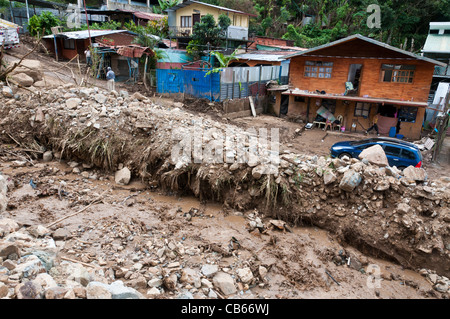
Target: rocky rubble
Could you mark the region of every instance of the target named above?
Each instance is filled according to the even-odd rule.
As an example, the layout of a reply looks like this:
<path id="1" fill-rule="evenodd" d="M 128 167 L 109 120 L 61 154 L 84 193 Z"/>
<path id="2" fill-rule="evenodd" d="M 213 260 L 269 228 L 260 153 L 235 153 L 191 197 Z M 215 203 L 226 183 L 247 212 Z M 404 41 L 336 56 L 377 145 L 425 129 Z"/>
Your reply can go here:
<path id="1" fill-rule="evenodd" d="M 386 255 L 409 267 L 433 269 L 442 275 L 449 276 L 449 191 L 447 179 L 428 181 L 425 169 L 410 167 L 402 171 L 379 160 L 319 157 L 293 153 L 282 145 L 278 145 L 279 155 L 269 143 L 254 139 L 256 132 L 249 132 L 230 124 L 215 121 L 205 116 L 191 114 L 177 107 L 173 108 L 161 106 L 156 101 L 137 94 L 130 95 L 125 91 L 106 92 L 98 88 L 80 88 L 67 85 L 53 89 L 41 90 L 34 97 L 27 92 L 14 93 L 14 97 L 5 94 L 2 98 L 0 129 L 14 135 L 14 139 L 25 145 L 32 145 L 36 140 L 41 141 L 43 150 L 51 150 L 55 157 L 74 158 L 79 162 L 109 171 L 117 171 L 117 183 L 125 184 L 135 176 L 169 190 L 189 192 L 198 197 L 219 200 L 227 206 L 241 210 L 256 207 L 268 216 L 272 214 L 294 224 L 304 222 L 311 223 L 334 232 L 345 241 L 358 245 L 373 253 Z M 202 150 L 187 148 L 188 152 L 174 158 L 173 151 L 185 137 L 197 136 L 196 130 L 202 131 Z M 261 157 L 247 157 L 245 161 L 240 161 L 239 149 L 250 151 L 253 147 L 261 150 Z M 175 284 L 175 278 L 169 276 L 166 282 L 170 288 Z M 231 139 L 220 139 L 233 131 Z M 74 168 L 74 172 L 82 175 L 83 169 Z M 241 148 L 232 147 L 242 140 Z M 20 126 L 21 130 L 16 133 L 13 127 Z M 210 153 L 211 149 L 224 151 Z M 12 142 L 6 136 L 4 142 Z"/>

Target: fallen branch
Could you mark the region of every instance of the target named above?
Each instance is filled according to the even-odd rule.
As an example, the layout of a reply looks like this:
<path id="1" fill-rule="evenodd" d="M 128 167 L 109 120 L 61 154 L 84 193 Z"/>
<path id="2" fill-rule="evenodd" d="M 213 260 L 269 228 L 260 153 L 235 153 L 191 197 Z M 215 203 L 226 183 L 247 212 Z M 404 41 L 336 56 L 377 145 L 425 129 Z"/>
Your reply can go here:
<path id="1" fill-rule="evenodd" d="M 60 257 L 63 260 L 69 261 L 71 262 L 78 263 L 84 266 L 91 267 L 96 269 L 100 269 L 100 267 L 98 266 L 86 263 L 73 259 L 66 257 L 62 257 L 64 256 Z"/>
<path id="2" fill-rule="evenodd" d="M 74 216 L 84 211 L 90 207 L 94 204 L 99 200 L 101 199 L 101 197 L 109 190 L 106 190 L 101 194 L 94 200 L 91 203 L 80 210 L 74 213 L 70 214 L 55 221 L 47 225 L 47 228 L 50 228 L 57 224 L 66 219 Z"/>

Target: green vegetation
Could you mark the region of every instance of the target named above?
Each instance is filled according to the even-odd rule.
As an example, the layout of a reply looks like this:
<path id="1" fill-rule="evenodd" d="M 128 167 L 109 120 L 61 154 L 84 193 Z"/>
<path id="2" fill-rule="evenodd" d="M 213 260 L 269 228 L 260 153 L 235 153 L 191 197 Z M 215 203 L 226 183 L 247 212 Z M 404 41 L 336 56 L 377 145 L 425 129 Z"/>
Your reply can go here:
<path id="1" fill-rule="evenodd" d="M 35 36 L 42 36 L 43 34 L 47 35 L 52 34 L 51 28 L 62 24 L 62 21 L 50 12 L 45 11 L 38 15 L 33 15 L 29 20 L 29 31 L 30 35 Z"/>
<path id="2" fill-rule="evenodd" d="M 405 1 L 391 0 L 201 0 L 205 2 L 257 15 L 257 17 L 251 17 L 249 32 L 259 36 L 268 36 L 293 40 L 296 46 L 309 48 L 336 40 L 343 37 L 358 33 L 407 50 L 418 52 L 422 47 L 428 33 L 429 22 L 436 21 L 450 21 L 450 0 L 409 0 Z M 381 21 L 381 28 L 368 28 L 367 19 L 374 12 L 367 12 L 367 8 L 371 3 L 380 5 Z M 306 24 L 307 20 L 311 20 L 311 24 Z"/>
<path id="3" fill-rule="evenodd" d="M 189 43 L 187 50 L 188 54 L 192 56 L 194 59 L 198 59 L 205 55 L 204 51 L 211 50 L 215 50 L 223 46 L 225 42 L 225 32 L 228 27 L 231 23 L 230 18 L 223 14 L 219 15 L 219 20 L 217 25 L 213 15 L 207 14 L 201 18 L 200 22 L 195 24 L 192 29 L 192 39 Z"/>

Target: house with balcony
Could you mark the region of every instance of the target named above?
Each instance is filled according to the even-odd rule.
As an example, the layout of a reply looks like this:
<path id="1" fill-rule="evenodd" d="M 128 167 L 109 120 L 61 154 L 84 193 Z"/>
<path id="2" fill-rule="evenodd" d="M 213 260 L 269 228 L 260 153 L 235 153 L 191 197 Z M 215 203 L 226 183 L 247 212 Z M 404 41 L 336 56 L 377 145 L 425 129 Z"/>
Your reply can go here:
<path id="1" fill-rule="evenodd" d="M 202 17 L 208 14 L 213 15 L 216 22 L 221 14 L 225 14 L 231 19 L 231 24 L 228 28 L 225 36 L 227 41 L 227 48 L 235 48 L 242 44 L 246 45 L 248 41 L 249 18 L 254 15 L 240 11 L 192 0 L 188 0 L 166 10 L 168 14 L 168 19 L 169 29 L 177 41 L 177 45 L 179 49 L 186 48 L 190 40 L 191 40 L 193 25 L 201 20 Z"/>
<path id="2" fill-rule="evenodd" d="M 426 113 L 426 124 L 430 123 L 432 127 L 437 115 L 444 110 L 444 103 L 445 97 L 448 92 L 450 83 L 450 22 L 430 22 L 429 32 L 422 51 L 423 56 L 437 60 L 445 64 L 444 66 L 440 65 L 436 65 L 434 70 L 433 77 L 429 94 L 428 105 Z"/>
<path id="3" fill-rule="evenodd" d="M 363 132 L 369 128 L 371 117 L 379 113 L 378 126 L 381 135 L 390 135 L 392 127 L 398 133 L 409 139 L 420 139 L 422 125 L 435 66 L 445 66 L 445 63 L 400 49 L 361 35 L 357 34 L 333 42 L 303 51 L 299 51 L 285 57 L 290 59 L 289 89 L 276 93 L 275 114 L 294 114 L 308 123 L 314 122 L 320 114 L 327 114 L 333 120 L 339 118 L 346 131 L 356 131 Z"/>

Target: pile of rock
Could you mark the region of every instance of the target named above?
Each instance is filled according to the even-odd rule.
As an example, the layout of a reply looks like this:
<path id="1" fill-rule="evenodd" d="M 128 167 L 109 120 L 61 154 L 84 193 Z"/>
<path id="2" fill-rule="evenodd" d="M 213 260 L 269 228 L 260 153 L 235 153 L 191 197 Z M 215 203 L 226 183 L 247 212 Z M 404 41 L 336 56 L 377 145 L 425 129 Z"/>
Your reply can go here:
<path id="1" fill-rule="evenodd" d="M 253 270 L 236 256 L 235 263 L 222 266 L 218 265 L 220 258 L 217 254 L 195 246 L 190 247 L 180 242 L 164 240 L 159 235 L 151 236 L 147 235 L 141 243 L 134 242 L 131 233 L 140 236 L 137 232 L 115 232 L 116 227 L 106 228 L 108 221 L 101 221 L 104 227 L 95 226 L 105 231 L 100 240 L 102 244 L 102 252 L 93 258 L 82 258 L 89 253 L 89 247 L 80 240 L 71 240 L 85 231 L 68 232 L 63 229 L 53 231 L 41 225 L 21 228 L 13 219 L 2 218 L 0 222 L 0 298 L 37 299 L 135 299 L 154 298 L 163 294 L 169 298 L 222 298 L 226 296 L 248 293 L 251 297 L 250 286 L 258 285 L 263 286 L 267 270 L 263 265 Z M 202 255 L 203 264 L 198 264 L 194 267 L 184 265 L 186 258 Z M 110 236 L 122 238 L 122 245 L 118 245 L 109 240 Z M 140 249 L 128 251 L 125 241 L 129 241 Z M 90 229 L 88 225 L 85 230 Z"/>

